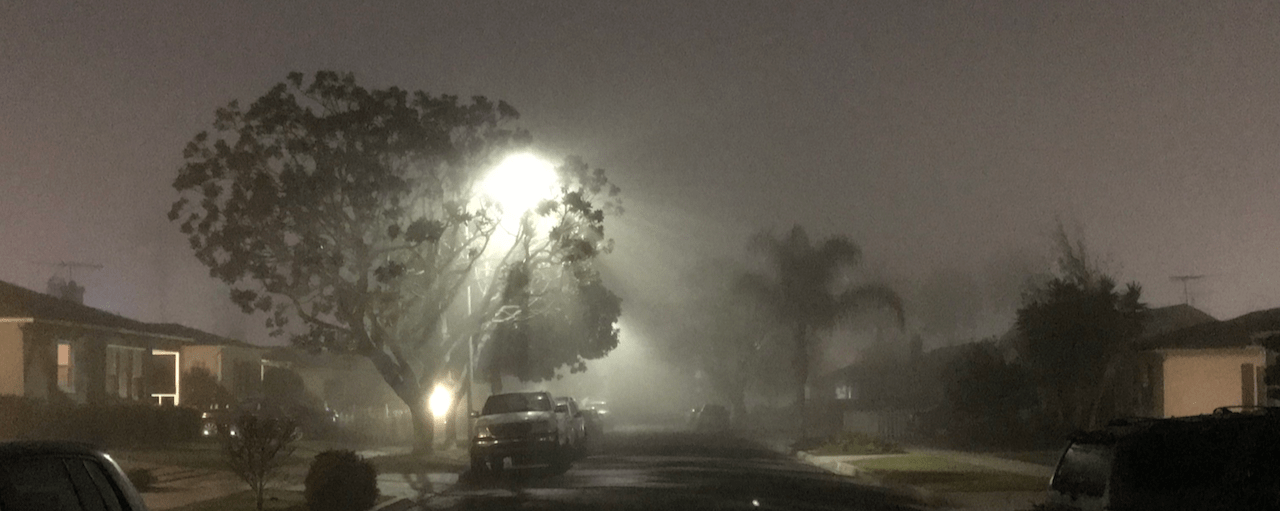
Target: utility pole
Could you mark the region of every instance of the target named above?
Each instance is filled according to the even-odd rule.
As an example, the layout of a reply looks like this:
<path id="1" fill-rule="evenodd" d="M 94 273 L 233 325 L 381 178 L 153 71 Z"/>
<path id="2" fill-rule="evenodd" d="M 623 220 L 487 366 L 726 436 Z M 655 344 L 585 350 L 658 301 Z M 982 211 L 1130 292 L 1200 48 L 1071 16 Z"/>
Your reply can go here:
<path id="1" fill-rule="evenodd" d="M 1170 277 L 1170 281 L 1181 282 L 1183 288 L 1184 300 L 1184 304 L 1191 305 L 1189 293 L 1189 282 L 1205 278 L 1207 275 L 1176 275 Z"/>

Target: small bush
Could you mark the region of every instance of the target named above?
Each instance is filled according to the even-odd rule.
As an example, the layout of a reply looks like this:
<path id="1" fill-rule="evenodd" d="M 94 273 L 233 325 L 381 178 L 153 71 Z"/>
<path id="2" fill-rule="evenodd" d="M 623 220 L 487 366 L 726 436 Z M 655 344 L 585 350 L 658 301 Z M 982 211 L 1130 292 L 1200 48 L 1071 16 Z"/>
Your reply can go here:
<path id="1" fill-rule="evenodd" d="M 152 489 L 156 482 L 156 478 L 150 469 L 139 468 L 131 469 L 126 472 L 126 477 L 138 492 L 146 492 Z"/>
<path id="2" fill-rule="evenodd" d="M 379 491 L 377 485 L 377 470 L 374 465 L 350 450 L 330 450 L 317 454 L 310 467 L 304 482 L 304 496 L 310 511 L 338 511 L 343 510 L 360 511 L 372 508 L 379 497 Z"/>

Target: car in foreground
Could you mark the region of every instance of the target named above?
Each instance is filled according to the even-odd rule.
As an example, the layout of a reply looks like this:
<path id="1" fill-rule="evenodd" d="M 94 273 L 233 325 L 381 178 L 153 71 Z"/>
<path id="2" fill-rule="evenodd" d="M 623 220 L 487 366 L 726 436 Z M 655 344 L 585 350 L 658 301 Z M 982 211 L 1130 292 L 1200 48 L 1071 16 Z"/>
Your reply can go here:
<path id="1" fill-rule="evenodd" d="M 146 511 L 146 507 L 141 497 L 114 461 L 102 452 L 82 444 L 67 442 L 24 441 L 0 443 L 0 510 L 64 510 L 93 509 L 113 511 Z"/>
<path id="2" fill-rule="evenodd" d="M 521 392 L 491 395 L 486 401 L 480 413 L 476 414 L 475 433 L 470 446 L 471 471 L 476 474 L 534 465 L 568 467 L 568 446 L 569 436 L 566 423 L 556 411 L 556 403 L 548 392 Z"/>
<path id="3" fill-rule="evenodd" d="M 1141 510 L 1280 509 L 1280 443 L 1280 408 L 1240 408 L 1219 408 L 1209 415 L 1163 419 L 1130 419 L 1115 421 L 1102 430 L 1074 434 L 1061 456 L 1051 480 L 1047 500 L 1052 509 L 1072 509 L 1084 511 L 1110 509 Z"/>

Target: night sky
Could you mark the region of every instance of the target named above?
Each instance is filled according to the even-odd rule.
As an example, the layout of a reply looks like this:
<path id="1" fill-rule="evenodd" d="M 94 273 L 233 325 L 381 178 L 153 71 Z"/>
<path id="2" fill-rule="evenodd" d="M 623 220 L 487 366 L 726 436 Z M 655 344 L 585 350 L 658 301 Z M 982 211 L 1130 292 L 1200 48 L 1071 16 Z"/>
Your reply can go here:
<path id="1" fill-rule="evenodd" d="M 618 250 L 605 260 L 611 282 L 632 308 L 658 302 L 699 257 L 742 257 L 745 240 L 755 230 L 803 224 L 815 235 L 846 234 L 865 248 L 870 274 L 896 284 L 916 303 L 926 282 L 977 282 L 987 323 L 970 328 L 975 335 L 1008 329 L 1008 305 L 980 290 L 1047 250 L 1055 217 L 1077 230 L 1119 279 L 1139 281 L 1153 306 L 1180 303 L 1184 296 L 1170 275 L 1207 274 L 1191 288 L 1195 305 L 1222 319 L 1280 304 L 1280 3 L 1272 2 L 613 2 L 131 2 L 128 7 L 91 2 L 0 2 L 0 279 L 42 290 L 57 261 L 85 261 L 105 266 L 74 275 L 88 287 L 86 303 L 148 321 L 176 321 L 223 334 L 254 336 L 260 329 L 233 309 L 164 215 L 176 196 L 171 187 L 186 141 L 211 125 L 214 110 L 235 98 L 249 103 L 291 71 L 350 70 L 365 85 L 504 99 L 519 109 L 542 154 L 555 159 L 573 153 L 606 170 L 623 189 L 627 213 L 609 225 Z"/>

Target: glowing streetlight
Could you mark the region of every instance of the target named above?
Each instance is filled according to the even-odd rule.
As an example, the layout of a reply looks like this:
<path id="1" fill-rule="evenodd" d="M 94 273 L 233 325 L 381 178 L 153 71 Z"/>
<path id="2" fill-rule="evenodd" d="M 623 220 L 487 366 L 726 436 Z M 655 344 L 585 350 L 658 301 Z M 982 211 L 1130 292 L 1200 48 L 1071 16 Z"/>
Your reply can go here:
<path id="1" fill-rule="evenodd" d="M 554 196 L 558 181 L 553 165 L 529 153 L 520 153 L 508 157 L 493 169 L 482 184 L 483 193 L 497 203 L 507 217 L 519 217 L 545 199 Z"/>
<path id="2" fill-rule="evenodd" d="M 448 413 L 452 400 L 452 394 L 450 390 L 442 384 L 438 384 L 434 389 L 428 399 L 428 406 L 433 416 L 439 418 L 443 417 Z"/>

